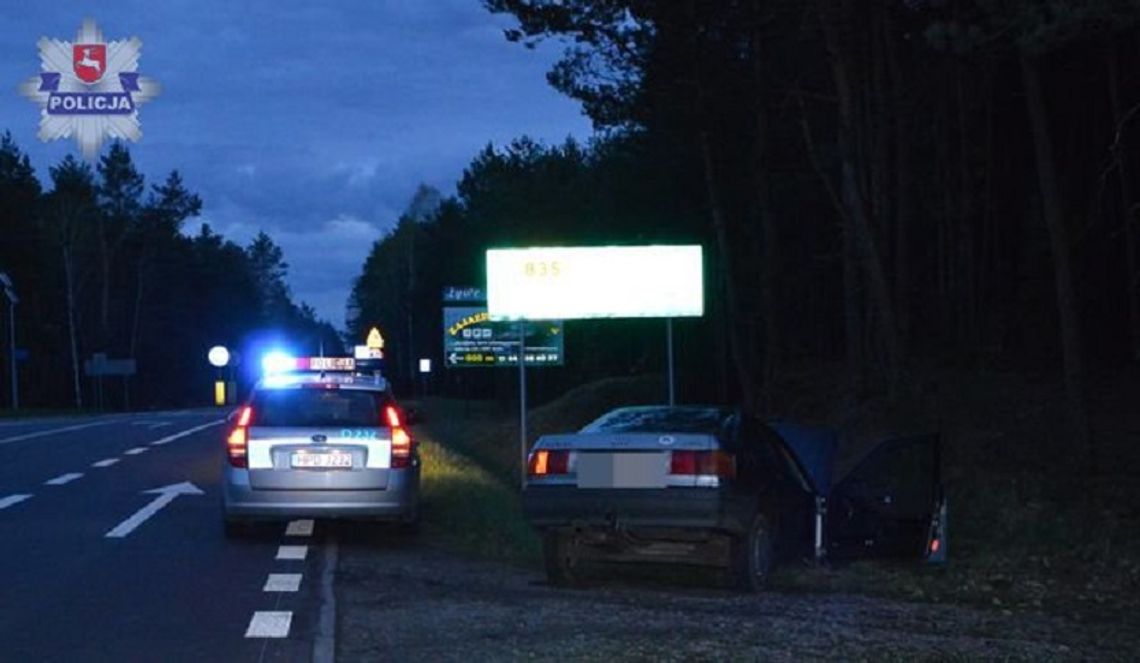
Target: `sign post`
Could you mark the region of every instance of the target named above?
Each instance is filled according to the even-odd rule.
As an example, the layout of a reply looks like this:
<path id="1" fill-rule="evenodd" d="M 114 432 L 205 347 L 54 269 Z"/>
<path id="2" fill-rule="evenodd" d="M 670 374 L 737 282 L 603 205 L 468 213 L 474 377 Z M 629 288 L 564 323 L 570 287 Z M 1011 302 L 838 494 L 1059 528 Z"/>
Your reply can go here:
<path id="1" fill-rule="evenodd" d="M 667 368 L 668 394 L 668 403 L 670 407 L 675 405 L 674 359 L 673 342 L 673 318 L 666 318 Z"/>
<path id="2" fill-rule="evenodd" d="M 431 362 L 430 358 L 419 358 L 419 372 L 421 380 L 421 397 L 427 398 L 428 393 L 428 378 L 431 371 Z"/>
<path id="3" fill-rule="evenodd" d="M 3 290 L 8 303 L 10 367 L 11 390 L 11 406 L 13 411 L 19 410 L 19 402 L 17 370 L 16 328 L 15 317 L 15 307 L 19 300 L 17 296 L 11 279 L 6 273 L 0 272 L 0 286 Z"/>
<path id="4" fill-rule="evenodd" d="M 519 346 L 519 356 L 518 361 L 520 393 L 520 488 L 525 488 L 527 469 L 527 408 L 526 365 L 525 357 L 526 347 L 526 321 L 521 319 L 518 323 Z"/>
<path id="5" fill-rule="evenodd" d="M 109 359 L 105 353 L 94 353 L 92 357 L 84 362 L 84 370 L 86 375 L 95 379 L 97 408 L 102 410 L 104 405 L 103 378 L 107 376 L 118 376 L 124 379 L 124 408 L 129 408 L 129 393 L 127 389 L 127 380 L 137 372 L 136 360 L 132 358 L 120 359 Z"/>
<path id="6" fill-rule="evenodd" d="M 224 379 L 224 369 L 229 364 L 231 359 L 229 350 L 225 347 L 220 345 L 215 345 L 209 350 L 207 357 L 210 364 L 216 368 L 216 377 L 214 387 L 214 404 L 219 407 L 227 404 L 227 385 Z"/>

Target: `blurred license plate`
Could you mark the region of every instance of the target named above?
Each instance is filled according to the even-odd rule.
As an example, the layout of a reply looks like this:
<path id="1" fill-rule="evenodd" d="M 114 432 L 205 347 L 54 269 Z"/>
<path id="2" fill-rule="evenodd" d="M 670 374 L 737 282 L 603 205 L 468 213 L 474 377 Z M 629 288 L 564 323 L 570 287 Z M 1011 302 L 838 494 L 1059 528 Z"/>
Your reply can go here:
<path id="1" fill-rule="evenodd" d="M 657 452 L 646 453 L 579 453 L 577 465 L 577 479 L 579 488 L 663 488 L 666 484 L 666 454 Z"/>
<path id="2" fill-rule="evenodd" d="M 352 468 L 352 456 L 350 453 L 334 452 L 323 452 L 319 453 L 297 452 L 292 455 L 291 462 L 293 468 Z"/>

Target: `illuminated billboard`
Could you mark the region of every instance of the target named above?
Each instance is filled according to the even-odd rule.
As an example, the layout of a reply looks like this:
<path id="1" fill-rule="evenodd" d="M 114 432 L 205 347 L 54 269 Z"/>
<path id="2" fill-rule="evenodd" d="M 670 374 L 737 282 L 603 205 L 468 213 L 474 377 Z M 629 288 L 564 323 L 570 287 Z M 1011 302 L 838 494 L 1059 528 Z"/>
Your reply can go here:
<path id="1" fill-rule="evenodd" d="M 560 247 L 488 250 L 486 254 L 488 314 L 492 320 L 675 317 L 700 317 L 703 313 L 703 271 L 701 246 L 692 245 L 667 246 Z"/>

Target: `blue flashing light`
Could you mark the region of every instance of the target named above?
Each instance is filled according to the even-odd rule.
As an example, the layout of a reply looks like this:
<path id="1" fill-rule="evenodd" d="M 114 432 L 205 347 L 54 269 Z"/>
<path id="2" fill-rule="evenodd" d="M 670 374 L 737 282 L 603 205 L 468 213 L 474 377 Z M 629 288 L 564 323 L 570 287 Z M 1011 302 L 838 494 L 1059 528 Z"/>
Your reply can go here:
<path id="1" fill-rule="evenodd" d="M 290 355 L 281 351 L 272 351 L 263 356 L 261 364 L 263 371 L 266 375 L 271 375 L 285 373 L 295 370 L 296 366 L 296 360 Z"/>

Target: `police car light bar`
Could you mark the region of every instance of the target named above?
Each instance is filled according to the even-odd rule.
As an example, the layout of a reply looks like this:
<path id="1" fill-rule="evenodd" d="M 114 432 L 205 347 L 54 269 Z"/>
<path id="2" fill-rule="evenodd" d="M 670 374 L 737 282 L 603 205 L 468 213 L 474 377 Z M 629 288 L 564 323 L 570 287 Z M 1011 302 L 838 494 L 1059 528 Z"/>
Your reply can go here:
<path id="1" fill-rule="evenodd" d="M 354 358 L 350 357 L 303 357 L 297 359 L 297 368 L 294 370 L 323 371 L 346 371 L 350 372 L 356 370 L 356 362 Z"/>
<path id="2" fill-rule="evenodd" d="M 286 353 L 279 351 L 274 351 L 266 354 L 262 359 L 261 363 L 263 372 L 268 375 L 285 373 L 296 369 L 296 359 Z"/>
<path id="3" fill-rule="evenodd" d="M 314 372 L 351 372 L 357 369 L 357 361 L 351 357 L 293 357 L 281 352 L 272 352 L 263 357 L 262 366 L 264 373 L 268 375 L 307 371 Z"/>

